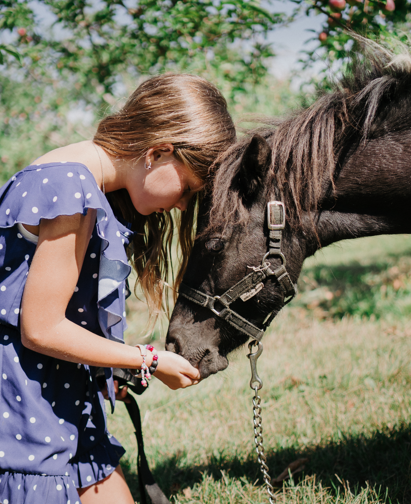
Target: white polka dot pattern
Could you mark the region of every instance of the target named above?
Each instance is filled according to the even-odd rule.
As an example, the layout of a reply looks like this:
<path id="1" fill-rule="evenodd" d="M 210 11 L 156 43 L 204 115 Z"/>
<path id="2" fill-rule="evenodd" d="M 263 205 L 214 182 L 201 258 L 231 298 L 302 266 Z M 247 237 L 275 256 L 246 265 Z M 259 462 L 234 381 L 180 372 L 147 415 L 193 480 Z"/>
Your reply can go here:
<path id="1" fill-rule="evenodd" d="M 115 301 L 103 303 L 105 312 L 121 321 L 124 316 L 124 281 L 129 271 L 123 241 L 128 232 L 113 216 L 111 208 L 90 173 L 84 166 L 68 162 L 66 166 L 50 164 L 32 167 L 18 175 L 16 182 L 9 181 L 11 198 L 6 197 L 0 204 L 0 260 L 6 256 L 5 252 L 12 251 L 13 241 L 22 254 L 0 268 L 0 318 L 14 325 L 19 321 L 21 298 L 16 298 L 15 284 L 24 285 L 35 249 L 32 243 L 15 227 L 11 227 L 15 221 L 30 225 L 38 225 L 39 219 L 84 212 L 85 208 L 97 208 L 97 223 L 92 233 L 79 280 L 69 304 L 70 319 L 85 329 L 100 333 L 96 300 L 90 303 L 90 292 L 100 302 L 112 293 Z M 74 457 L 83 439 L 88 443 L 96 443 L 104 433 L 99 430 L 106 428 L 98 422 L 84 431 L 78 431 L 79 426 L 72 423 L 71 418 L 81 418 L 85 408 L 90 408 L 89 420 L 102 414 L 98 396 L 93 393 L 88 394 L 88 380 L 94 390 L 93 378 L 87 371 L 86 366 L 69 363 L 58 364 L 50 357 L 42 356 L 29 360 L 18 352 L 14 353 L 14 333 L 4 334 L 4 330 L 0 329 L 0 342 L 10 354 L 0 376 L 1 383 L 0 392 L 9 387 L 10 393 L 7 403 L 1 402 L 0 417 L 3 425 L 8 426 L 8 444 L 1 443 L 0 456 L 6 457 L 12 450 L 17 450 L 26 463 L 27 475 L 36 470 L 37 481 L 21 485 L 22 493 L 29 489 L 39 495 L 43 490 L 41 474 L 65 474 L 68 460 Z M 60 477 L 54 482 L 55 495 L 60 491 L 66 503 L 80 503 L 68 474 Z M 113 451 L 110 456 L 111 466 L 98 451 L 89 458 L 90 465 L 94 458 L 101 470 L 111 471 L 116 456 Z M 117 324 L 105 330 L 114 339 L 122 339 L 123 323 Z M 81 471 L 81 479 L 90 483 L 96 480 L 86 463 Z M 16 381 L 16 374 L 24 364 L 30 371 L 19 379 L 17 388 L 10 388 Z M 2 235 L 3 227 L 9 231 L 10 242 Z M 103 277 L 107 280 L 104 289 L 100 288 Z M 60 502 L 61 497 L 54 500 Z"/>

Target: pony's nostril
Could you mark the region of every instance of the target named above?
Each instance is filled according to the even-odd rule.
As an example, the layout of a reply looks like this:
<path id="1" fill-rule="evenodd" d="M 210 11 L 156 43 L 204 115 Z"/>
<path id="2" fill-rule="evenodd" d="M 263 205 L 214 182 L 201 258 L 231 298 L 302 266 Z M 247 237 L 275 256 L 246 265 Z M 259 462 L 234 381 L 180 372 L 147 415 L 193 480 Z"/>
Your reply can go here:
<path id="1" fill-rule="evenodd" d="M 178 340 L 173 338 L 173 340 L 166 343 L 166 350 L 174 353 L 179 354 L 181 353 L 181 347 L 179 343 L 178 344 Z"/>
<path id="2" fill-rule="evenodd" d="M 172 352 L 177 353 L 176 351 L 176 347 L 175 343 L 168 343 L 166 346 L 166 350 Z"/>

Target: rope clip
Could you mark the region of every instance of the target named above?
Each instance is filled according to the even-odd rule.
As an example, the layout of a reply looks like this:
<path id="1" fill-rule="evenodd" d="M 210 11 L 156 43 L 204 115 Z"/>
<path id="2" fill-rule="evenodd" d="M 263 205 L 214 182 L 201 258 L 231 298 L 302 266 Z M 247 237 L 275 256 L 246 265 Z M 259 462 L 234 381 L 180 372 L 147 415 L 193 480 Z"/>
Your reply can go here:
<path id="1" fill-rule="evenodd" d="M 250 353 L 246 355 L 250 360 L 251 369 L 251 373 L 250 388 L 256 392 L 263 387 L 263 383 L 258 375 L 257 370 L 257 360 L 261 355 L 263 351 L 263 347 L 262 343 L 255 340 L 252 340 L 248 345 Z M 254 346 L 257 346 L 257 351 L 253 353 L 252 351 Z"/>

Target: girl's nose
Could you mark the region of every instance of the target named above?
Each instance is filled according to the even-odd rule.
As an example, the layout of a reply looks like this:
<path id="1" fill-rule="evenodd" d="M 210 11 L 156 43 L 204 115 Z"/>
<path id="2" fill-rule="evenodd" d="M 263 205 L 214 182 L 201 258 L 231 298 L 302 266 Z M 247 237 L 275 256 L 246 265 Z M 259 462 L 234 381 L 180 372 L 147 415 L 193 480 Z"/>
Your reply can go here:
<path id="1" fill-rule="evenodd" d="M 177 208 L 181 211 L 185 211 L 187 209 L 190 198 L 191 195 L 187 195 L 180 199 L 178 203 L 176 204 L 175 208 Z"/>

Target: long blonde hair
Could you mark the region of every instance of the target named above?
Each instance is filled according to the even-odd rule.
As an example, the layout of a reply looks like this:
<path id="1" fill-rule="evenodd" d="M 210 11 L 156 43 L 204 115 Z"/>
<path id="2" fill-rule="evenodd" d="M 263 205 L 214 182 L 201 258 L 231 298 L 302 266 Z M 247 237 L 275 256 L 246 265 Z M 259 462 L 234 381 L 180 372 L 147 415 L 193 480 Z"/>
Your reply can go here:
<path id="1" fill-rule="evenodd" d="M 224 98 L 214 85 L 200 77 L 184 74 L 166 74 L 149 79 L 139 86 L 120 111 L 105 118 L 100 122 L 93 141 L 114 157 L 140 159 L 150 148 L 169 143 L 173 145 L 175 158 L 183 163 L 200 179 L 205 183 L 210 175 L 210 168 L 218 157 L 236 140 L 235 129 Z M 201 192 L 193 196 L 186 211 L 177 216 L 168 213 L 143 216 L 136 211 L 126 190 L 120 190 L 110 194 L 110 201 L 115 211 L 120 211 L 124 219 L 130 223 L 135 234 L 128 250 L 129 258 L 137 273 L 136 289 L 140 285 L 148 303 L 151 314 L 158 313 L 162 305 L 164 283 L 173 272 L 171 249 L 175 229 L 178 234 L 178 244 L 181 254 L 173 286 L 178 287 L 184 274 L 194 239 L 195 212 Z"/>

